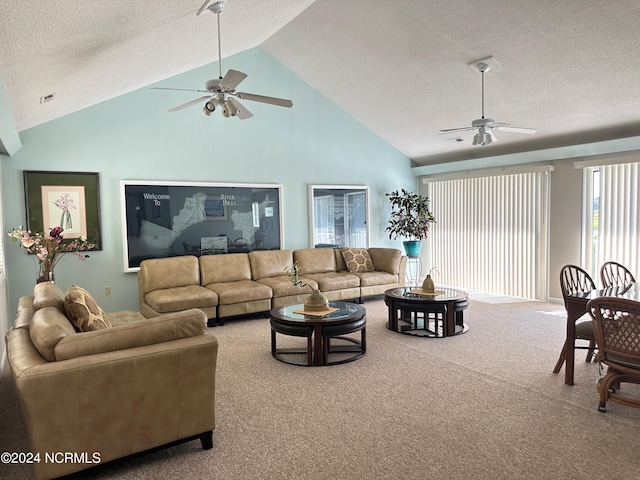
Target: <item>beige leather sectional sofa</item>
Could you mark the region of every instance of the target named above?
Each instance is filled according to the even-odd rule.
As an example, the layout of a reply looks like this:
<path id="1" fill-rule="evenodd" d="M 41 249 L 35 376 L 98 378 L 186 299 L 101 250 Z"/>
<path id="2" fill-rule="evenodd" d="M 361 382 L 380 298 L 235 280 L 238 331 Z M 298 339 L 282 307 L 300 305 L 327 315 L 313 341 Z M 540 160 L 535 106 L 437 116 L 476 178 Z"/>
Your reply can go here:
<path id="1" fill-rule="evenodd" d="M 227 317 L 257 312 L 266 312 L 275 307 L 295 303 L 302 303 L 314 289 L 319 289 L 331 301 L 345 300 L 358 301 L 367 296 L 382 294 L 386 289 L 405 285 L 406 259 L 398 249 L 388 248 L 348 249 L 319 248 L 313 249 L 254 251 L 242 253 L 200 256 L 184 256 L 145 260 L 141 263 L 138 278 L 140 310 L 143 315 L 149 318 L 162 314 L 192 308 L 199 308 L 205 312 L 211 326 L 216 320 L 222 324 Z M 300 279 L 309 285 L 302 287 L 293 285 L 284 272 L 285 268 L 291 268 L 295 261 L 299 267 Z M 364 255 L 366 262 L 344 261 L 354 257 L 354 251 L 360 261 Z"/>
<path id="2" fill-rule="evenodd" d="M 39 455 L 40 461 L 32 463 L 36 479 L 49 479 L 69 474 L 112 460 L 175 442 L 200 439 L 204 449 L 212 448 L 212 433 L 215 427 L 215 375 L 218 344 L 214 336 L 206 334 L 206 316 L 201 310 L 193 309 L 147 319 L 137 312 L 128 311 L 105 314 L 96 304 L 90 309 L 92 313 L 82 325 L 96 330 L 79 333 L 66 313 L 64 293 L 53 283 L 36 284 L 33 295 L 20 298 L 15 326 L 6 335 L 7 355 L 24 419 L 30 454 Z M 60 455 L 75 454 L 72 461 L 62 461 Z M 83 300 L 75 305 L 89 309 L 89 301 Z"/>

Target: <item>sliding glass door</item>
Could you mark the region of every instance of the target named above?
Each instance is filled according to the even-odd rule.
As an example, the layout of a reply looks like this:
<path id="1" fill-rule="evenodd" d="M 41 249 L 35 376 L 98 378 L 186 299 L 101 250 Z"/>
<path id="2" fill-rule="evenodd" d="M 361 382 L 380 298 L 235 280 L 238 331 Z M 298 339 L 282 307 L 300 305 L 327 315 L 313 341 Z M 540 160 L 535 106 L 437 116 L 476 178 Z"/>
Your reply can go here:
<path id="1" fill-rule="evenodd" d="M 615 261 L 624 265 L 636 275 L 640 275 L 640 210 L 638 189 L 640 185 L 640 163 L 625 163 L 584 167 L 584 185 L 585 185 L 583 246 L 585 268 L 597 281 L 600 267 L 605 261 Z"/>
<path id="2" fill-rule="evenodd" d="M 536 171 L 508 174 L 486 174 L 478 173 L 472 178 L 425 179 L 426 195 L 430 198 L 432 209 L 437 221 L 431 230 L 427 245 L 430 262 L 429 268 L 436 267 L 439 273 L 435 278 L 438 283 L 491 293 L 543 300 L 547 294 L 548 182 L 548 166 Z"/>

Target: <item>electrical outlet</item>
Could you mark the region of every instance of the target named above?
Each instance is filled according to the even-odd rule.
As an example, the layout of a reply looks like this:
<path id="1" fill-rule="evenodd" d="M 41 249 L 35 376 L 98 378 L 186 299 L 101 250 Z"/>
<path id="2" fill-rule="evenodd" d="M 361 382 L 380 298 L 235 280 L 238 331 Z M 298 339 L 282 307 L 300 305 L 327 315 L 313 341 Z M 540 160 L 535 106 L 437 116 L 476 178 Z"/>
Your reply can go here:
<path id="1" fill-rule="evenodd" d="M 105 295 L 111 295 L 111 287 L 109 286 L 105 286 L 105 287 L 104 291 Z"/>

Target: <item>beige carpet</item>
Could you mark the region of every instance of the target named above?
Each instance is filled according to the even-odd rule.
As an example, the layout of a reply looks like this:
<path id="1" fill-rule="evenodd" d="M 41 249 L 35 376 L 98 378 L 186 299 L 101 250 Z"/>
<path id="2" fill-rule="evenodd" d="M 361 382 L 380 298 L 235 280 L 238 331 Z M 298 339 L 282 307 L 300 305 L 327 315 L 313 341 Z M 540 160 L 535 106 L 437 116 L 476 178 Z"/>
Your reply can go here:
<path id="1" fill-rule="evenodd" d="M 310 368 L 283 364 L 270 357 L 269 321 L 263 318 L 228 321 L 225 326 L 208 329 L 220 342 L 216 392 L 217 420 L 213 450 L 202 451 L 198 440 L 94 471 L 82 478 L 157 479 L 572 479 L 599 478 L 640 479 L 639 430 L 640 410 L 609 402 L 607 413 L 597 412 L 598 397 L 594 386 L 599 366 L 585 363 L 582 351 L 576 354 L 576 386 L 564 386 L 562 374 L 551 373 L 564 339 L 565 322 L 559 305 L 533 302 L 489 303 L 473 300 L 464 317 L 470 328 L 466 334 L 446 339 L 417 338 L 392 332 L 385 328 L 386 308 L 382 299 L 366 300 L 368 353 L 361 359 L 344 365 Z M 0 386 L 0 451 L 28 451 L 15 396 L 5 367 Z M 0 465 L 0 478 L 32 478 L 29 467 Z M 624 386 L 628 390 L 640 395 L 636 386 Z"/>

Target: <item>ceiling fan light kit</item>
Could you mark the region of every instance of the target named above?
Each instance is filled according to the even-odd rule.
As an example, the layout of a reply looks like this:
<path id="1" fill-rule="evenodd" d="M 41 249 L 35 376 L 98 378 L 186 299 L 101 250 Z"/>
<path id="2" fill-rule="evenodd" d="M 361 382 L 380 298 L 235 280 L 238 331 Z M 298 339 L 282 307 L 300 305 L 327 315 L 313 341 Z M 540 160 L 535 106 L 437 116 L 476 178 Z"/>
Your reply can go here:
<path id="1" fill-rule="evenodd" d="M 203 112 L 208 116 L 209 116 L 214 112 L 216 108 L 216 105 L 213 99 L 206 102 L 203 108 Z"/>
<path id="2" fill-rule="evenodd" d="M 228 118 L 234 116 L 238 116 L 240 113 L 240 107 L 232 98 L 228 98 L 223 104 L 222 109 L 222 113 L 225 118 Z"/>
<path id="3" fill-rule="evenodd" d="M 248 76 L 244 73 L 233 69 L 228 70 L 223 78 L 222 73 L 221 39 L 220 30 L 220 14 L 224 8 L 224 1 L 216 1 L 206 0 L 196 13 L 197 17 L 207 9 L 217 15 L 218 53 L 219 78 L 208 80 L 205 84 L 205 89 L 189 89 L 158 87 L 150 87 L 153 89 L 190 91 L 207 93 L 206 95 L 169 109 L 170 112 L 175 112 L 199 103 L 204 100 L 203 113 L 209 117 L 219 106 L 224 118 L 237 117 L 242 120 L 250 118 L 254 115 L 238 101 L 231 97 L 289 108 L 294 105 L 291 100 L 242 92 L 236 92 L 235 88 Z"/>
<path id="4" fill-rule="evenodd" d="M 491 130 L 485 127 L 481 127 L 478 132 L 474 137 L 472 143 L 474 145 L 490 145 L 497 142 L 497 139 Z"/>
<path id="5" fill-rule="evenodd" d="M 502 67 L 492 56 L 469 63 L 469 66 L 479 71 L 482 78 L 482 114 L 481 118 L 473 120 L 470 127 L 465 127 L 440 130 L 441 134 L 448 134 L 452 132 L 478 130 L 473 138 L 472 145 L 486 146 L 498 142 L 497 138 L 493 132 L 493 129 L 515 133 L 532 134 L 536 133 L 535 129 L 510 126 L 508 123 L 498 123 L 492 118 L 485 117 L 484 112 L 484 76 L 493 66 L 496 67 L 496 71 L 503 71 Z"/>

